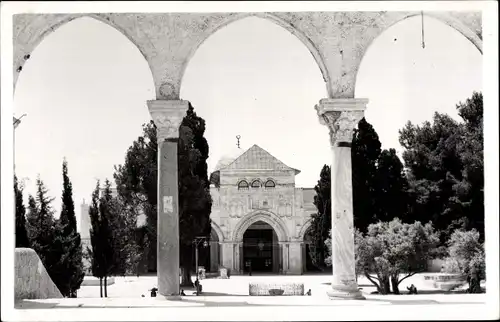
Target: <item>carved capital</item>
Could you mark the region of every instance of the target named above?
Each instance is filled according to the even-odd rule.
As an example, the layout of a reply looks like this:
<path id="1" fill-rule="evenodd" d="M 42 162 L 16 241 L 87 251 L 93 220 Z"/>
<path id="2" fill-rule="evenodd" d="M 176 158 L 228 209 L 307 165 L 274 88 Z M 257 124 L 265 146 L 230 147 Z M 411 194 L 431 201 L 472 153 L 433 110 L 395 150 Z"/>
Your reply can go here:
<path id="1" fill-rule="evenodd" d="M 151 100 L 147 102 L 150 114 L 157 128 L 157 137 L 159 142 L 167 139 L 179 137 L 179 128 L 182 121 L 186 114 L 190 102 L 183 100 Z"/>
<path id="2" fill-rule="evenodd" d="M 359 121 L 363 118 L 368 100 L 366 99 L 322 99 L 315 107 L 320 123 L 327 126 L 329 130 L 331 146 L 333 146 L 337 143 L 342 142 L 350 143 L 352 140 L 353 132 Z"/>

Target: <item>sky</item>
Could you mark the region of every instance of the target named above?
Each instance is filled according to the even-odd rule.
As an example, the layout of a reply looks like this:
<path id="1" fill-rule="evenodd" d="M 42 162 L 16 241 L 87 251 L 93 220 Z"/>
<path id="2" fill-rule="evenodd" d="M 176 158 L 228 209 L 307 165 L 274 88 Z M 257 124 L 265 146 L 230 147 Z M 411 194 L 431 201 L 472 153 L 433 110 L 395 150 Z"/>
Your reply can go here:
<path id="1" fill-rule="evenodd" d="M 89 18 L 80 18 L 61 27 L 44 39 L 31 55 L 19 77 L 14 98 L 15 116 L 26 115 L 15 132 L 15 172 L 25 186 L 25 195 L 34 193 L 37 175 L 45 182 L 54 201 L 53 206 L 57 217 L 61 207 L 63 157 L 67 159 L 79 221 L 81 200 L 89 200 L 97 180 L 112 179 L 115 165 L 122 164 L 128 147 L 142 132 L 142 124 L 151 120 L 145 101 L 154 98 L 154 85 L 148 65 L 136 47 L 122 34 L 105 24 Z M 314 187 L 323 164 L 330 164 L 332 159 L 327 128 L 319 124 L 314 107 L 320 99 L 327 97 L 325 84 L 315 60 L 301 41 L 281 27 L 263 19 L 251 17 L 233 23 L 219 30 L 205 41 L 188 64 L 181 88 L 181 98 L 191 101 L 197 113 L 206 120 L 207 130 L 205 135 L 210 145 L 209 170 L 226 154 L 233 154 L 236 147 L 236 135 L 240 135 L 242 150 L 257 144 L 288 165 L 303 171 L 296 178 L 297 187 Z M 387 30 L 369 47 L 358 72 L 355 96 L 370 99 L 365 115 L 377 132 L 384 148 L 395 148 L 401 154 L 397 133 L 408 120 L 418 124 L 431 119 L 434 112 L 446 113 L 459 120 L 455 105 L 482 88 L 482 56 L 473 44 L 455 30 L 431 18 L 425 17 L 425 50 L 421 45 L 421 24 L 419 16 L 400 22 Z"/>

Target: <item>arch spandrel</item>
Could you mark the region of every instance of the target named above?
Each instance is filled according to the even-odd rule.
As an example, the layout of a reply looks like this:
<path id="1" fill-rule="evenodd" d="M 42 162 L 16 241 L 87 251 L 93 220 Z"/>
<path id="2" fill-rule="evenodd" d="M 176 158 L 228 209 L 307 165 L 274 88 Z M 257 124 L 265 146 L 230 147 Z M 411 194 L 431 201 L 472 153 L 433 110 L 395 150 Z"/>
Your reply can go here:
<path id="1" fill-rule="evenodd" d="M 213 221 L 211 221 L 211 224 L 212 230 L 217 236 L 219 242 L 223 242 L 225 240 L 224 235 L 221 229 L 218 224 L 217 224 Z"/>
<path id="2" fill-rule="evenodd" d="M 262 221 L 268 224 L 272 227 L 275 232 L 277 236 L 279 241 L 288 241 L 289 237 L 289 234 L 287 230 L 286 225 L 277 215 L 271 212 L 262 210 L 258 210 L 248 214 L 241 219 L 236 225 L 233 231 L 233 241 L 240 242 L 243 240 L 243 236 L 246 230 L 255 222 Z"/>
<path id="3" fill-rule="evenodd" d="M 305 32 L 298 26 L 297 22 L 303 20 L 309 13 L 284 13 L 246 12 L 244 13 L 203 14 L 193 15 L 190 17 L 193 21 L 188 25 L 191 29 L 189 47 L 182 66 L 180 78 L 182 83 L 182 78 L 191 58 L 193 57 L 200 46 L 212 35 L 218 31 L 234 22 L 250 17 L 257 17 L 269 21 L 278 25 L 288 31 L 302 42 L 312 55 L 316 62 L 325 82 L 328 83 L 329 79 L 329 74 L 322 55 L 317 49 L 315 44 Z M 331 87 L 327 86 L 327 90 Z"/>
<path id="4" fill-rule="evenodd" d="M 354 40 L 350 46 L 346 46 L 343 55 L 348 59 L 343 59 L 342 63 L 340 79 L 336 96 L 344 98 L 354 98 L 357 74 L 363 58 L 371 44 L 385 31 L 399 22 L 415 16 L 421 15 L 421 11 L 407 11 L 396 12 L 392 11 L 388 12 L 364 13 L 364 18 L 357 18 L 356 20 L 362 19 L 363 21 L 360 27 L 350 29 L 348 37 Z M 429 12 L 424 12 L 424 16 L 434 18 L 459 32 L 467 39 L 482 53 L 482 41 L 481 12 L 454 12 L 433 11 Z"/>
<path id="5" fill-rule="evenodd" d="M 299 232 L 298 236 L 298 240 L 302 242 L 303 240 L 304 242 L 304 238 L 307 232 L 311 226 L 312 224 L 312 218 L 309 218 L 302 226 Z"/>

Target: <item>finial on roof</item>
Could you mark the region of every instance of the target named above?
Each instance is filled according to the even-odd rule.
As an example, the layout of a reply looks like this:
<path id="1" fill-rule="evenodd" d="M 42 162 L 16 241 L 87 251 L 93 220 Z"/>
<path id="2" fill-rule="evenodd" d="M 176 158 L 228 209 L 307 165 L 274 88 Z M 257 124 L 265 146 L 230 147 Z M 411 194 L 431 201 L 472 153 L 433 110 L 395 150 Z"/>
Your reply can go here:
<path id="1" fill-rule="evenodd" d="M 236 135 L 237 143 L 238 150 L 240 147 L 240 140 L 241 136 L 240 135 Z"/>

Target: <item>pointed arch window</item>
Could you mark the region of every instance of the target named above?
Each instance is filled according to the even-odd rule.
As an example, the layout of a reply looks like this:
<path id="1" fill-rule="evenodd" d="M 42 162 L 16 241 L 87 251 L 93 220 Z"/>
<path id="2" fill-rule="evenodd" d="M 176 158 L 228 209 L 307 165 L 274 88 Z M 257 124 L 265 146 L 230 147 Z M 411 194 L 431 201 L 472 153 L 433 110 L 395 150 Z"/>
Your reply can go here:
<path id="1" fill-rule="evenodd" d="M 248 190 L 249 186 L 248 182 L 244 180 L 243 180 L 238 183 L 238 190 Z"/>

